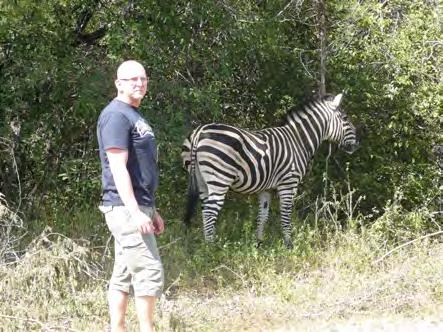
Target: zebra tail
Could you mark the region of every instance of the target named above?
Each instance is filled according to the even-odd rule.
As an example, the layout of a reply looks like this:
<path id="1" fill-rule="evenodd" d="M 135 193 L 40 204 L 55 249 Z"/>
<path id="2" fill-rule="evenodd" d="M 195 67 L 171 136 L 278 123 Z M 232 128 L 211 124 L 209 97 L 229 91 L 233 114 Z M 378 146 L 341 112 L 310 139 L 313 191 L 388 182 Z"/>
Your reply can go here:
<path id="1" fill-rule="evenodd" d="M 184 223 L 186 226 L 190 226 L 192 217 L 195 215 L 196 209 L 198 202 L 199 195 L 197 182 L 197 178 L 195 173 L 195 169 L 191 168 L 191 172 L 189 178 L 188 194 L 187 199 L 187 203 L 186 210 L 184 218 Z"/>
<path id="2" fill-rule="evenodd" d="M 198 167 L 196 159 L 197 147 L 202 126 L 196 130 L 194 135 L 191 136 L 190 157 L 190 168 L 188 192 L 186 212 L 185 211 L 184 222 L 185 226 L 190 226 L 191 220 L 195 214 L 199 196 L 199 192 L 197 176 L 196 174 L 198 170 L 197 169 Z"/>

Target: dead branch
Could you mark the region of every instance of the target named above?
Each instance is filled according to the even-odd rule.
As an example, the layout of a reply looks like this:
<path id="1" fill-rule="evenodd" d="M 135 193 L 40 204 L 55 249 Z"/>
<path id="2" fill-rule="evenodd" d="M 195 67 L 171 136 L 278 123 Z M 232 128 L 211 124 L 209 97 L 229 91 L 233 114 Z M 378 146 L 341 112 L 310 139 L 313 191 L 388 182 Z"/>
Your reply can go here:
<path id="1" fill-rule="evenodd" d="M 416 242 L 420 241 L 426 238 L 427 238 L 441 234 L 443 234 L 443 230 L 442 232 L 441 230 L 436 232 L 422 236 L 413 240 L 407 242 L 401 245 L 396 247 L 388 252 L 384 255 L 373 262 L 373 266 L 377 264 L 393 253 L 399 250 L 404 247 Z"/>

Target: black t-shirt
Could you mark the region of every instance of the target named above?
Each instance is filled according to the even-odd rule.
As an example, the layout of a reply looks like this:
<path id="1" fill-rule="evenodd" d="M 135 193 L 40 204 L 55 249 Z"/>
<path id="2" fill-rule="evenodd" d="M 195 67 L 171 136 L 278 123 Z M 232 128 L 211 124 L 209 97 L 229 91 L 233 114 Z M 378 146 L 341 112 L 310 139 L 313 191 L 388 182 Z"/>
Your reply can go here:
<path id="1" fill-rule="evenodd" d="M 151 127 L 143 117 L 138 113 L 137 108 L 116 99 L 114 99 L 104 108 L 99 117 L 97 127 L 97 133 L 102 171 L 102 205 L 124 205 L 117 191 L 106 154 L 106 150 L 110 148 L 117 148 L 127 150 L 128 154 L 127 168 L 130 175 L 135 197 L 139 205 L 148 206 L 155 206 L 155 199 L 154 195 L 158 185 L 157 148 L 154 134 Z"/>

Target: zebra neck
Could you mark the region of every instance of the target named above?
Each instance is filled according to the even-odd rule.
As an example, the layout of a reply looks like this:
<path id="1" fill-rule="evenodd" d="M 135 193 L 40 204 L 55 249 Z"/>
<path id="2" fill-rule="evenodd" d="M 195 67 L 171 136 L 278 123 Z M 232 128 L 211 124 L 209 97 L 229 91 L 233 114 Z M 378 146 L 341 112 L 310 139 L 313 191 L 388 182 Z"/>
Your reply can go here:
<path id="1" fill-rule="evenodd" d="M 325 123 L 325 119 L 318 114 L 303 110 L 303 111 L 294 112 L 288 115 L 288 122 L 287 126 L 291 129 L 291 133 L 298 148 L 297 150 L 305 156 L 306 160 L 311 160 L 317 150 L 325 138 L 325 132 L 326 128 Z"/>

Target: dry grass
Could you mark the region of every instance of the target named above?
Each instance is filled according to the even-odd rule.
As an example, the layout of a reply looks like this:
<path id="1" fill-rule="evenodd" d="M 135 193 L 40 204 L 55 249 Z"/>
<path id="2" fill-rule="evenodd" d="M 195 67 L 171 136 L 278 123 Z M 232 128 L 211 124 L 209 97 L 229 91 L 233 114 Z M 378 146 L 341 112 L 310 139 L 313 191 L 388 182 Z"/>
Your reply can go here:
<path id="1" fill-rule="evenodd" d="M 367 263 L 353 264 L 356 259 L 365 260 L 368 253 L 361 247 L 356 246 L 354 238 L 351 247 L 342 242 L 324 252 L 321 259 L 314 268 L 310 267 L 297 272 L 276 273 L 271 270 L 263 271 L 263 278 L 248 289 L 230 290 L 220 290 L 209 296 L 196 291 L 182 294 L 162 302 L 160 307 L 162 313 L 161 326 L 163 331 L 178 330 L 201 331 L 360 331 L 407 331 L 415 327 L 419 328 L 426 327 L 431 331 L 443 328 L 443 244 L 439 243 L 423 243 L 387 257 L 383 262 L 375 265 L 368 259 Z"/>
<path id="2" fill-rule="evenodd" d="M 12 210 L 9 206 L 3 194 L 0 191 L 0 262 L 7 260 L 12 260 L 16 258 L 16 253 L 14 247 L 20 239 L 17 235 L 16 229 L 23 229 L 23 223 L 17 212 Z"/>
<path id="3" fill-rule="evenodd" d="M 75 330 L 76 323 L 85 319 L 93 324 L 105 323 L 106 304 L 101 300 L 104 289 L 97 286 L 106 282 L 100 278 L 101 268 L 97 263 L 92 263 L 96 260 L 86 246 L 77 243 L 59 234 L 50 233 L 50 229 L 46 230 L 29 245 L 24 255 L 14 262 L 1 262 L 0 267 L 0 325 L 2 331 L 64 331 Z M 89 326 L 85 329 L 90 330 Z"/>
<path id="4" fill-rule="evenodd" d="M 337 233 L 322 250 L 308 261 L 290 254 L 264 259 L 259 265 L 260 255 L 252 264 L 240 266 L 235 259 L 210 270 L 204 278 L 185 280 L 184 275 L 168 282 L 167 289 L 157 308 L 157 331 L 401 331 L 437 331 L 443 327 L 443 244 L 430 238 L 406 246 L 375 263 L 382 253 L 374 251 L 372 241 L 351 233 Z M 87 247 L 87 243 L 79 244 L 58 234 L 53 234 L 47 231 L 30 244 L 24 256 L 14 263 L 4 263 L 0 265 L 0 331 L 104 331 L 107 326 L 107 311 L 105 299 L 108 256 L 103 257 L 94 255 Z M 128 319 L 128 331 L 137 331 L 134 308 L 131 304 Z M 202 283 L 205 279 L 212 280 L 217 275 L 225 279 L 218 283 Z M 298 269 L 293 269 L 297 262 Z"/>

